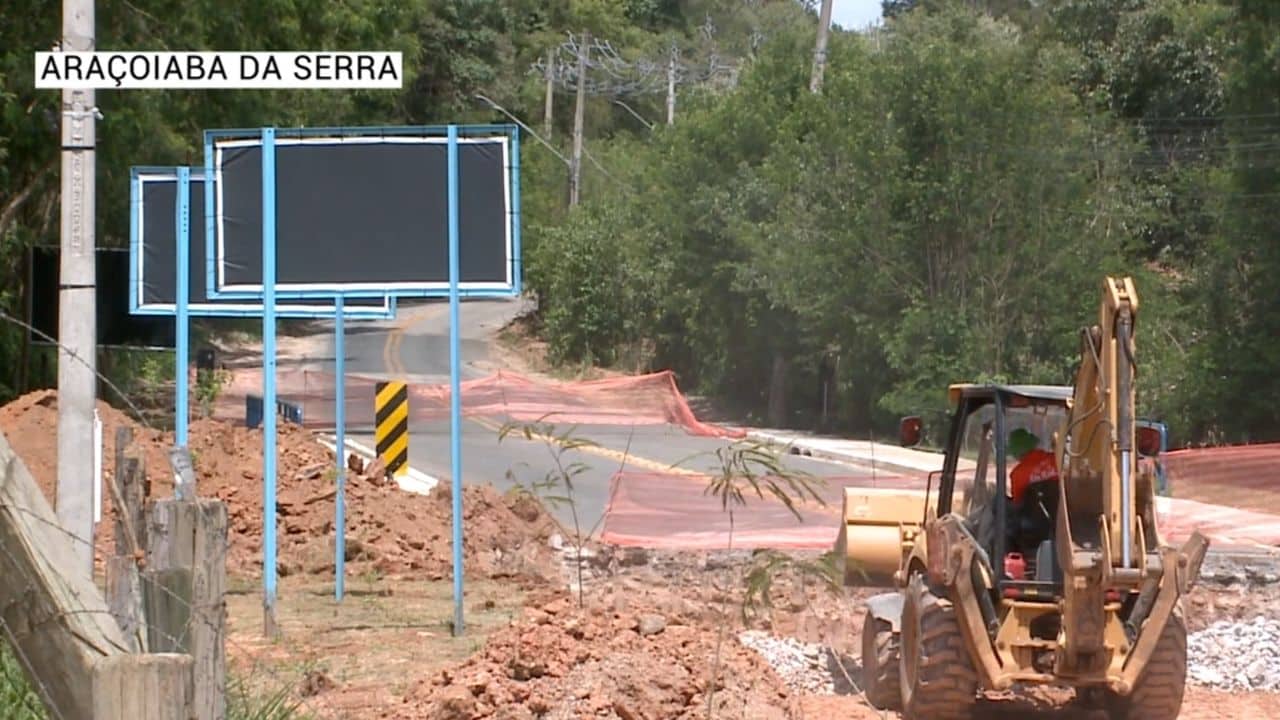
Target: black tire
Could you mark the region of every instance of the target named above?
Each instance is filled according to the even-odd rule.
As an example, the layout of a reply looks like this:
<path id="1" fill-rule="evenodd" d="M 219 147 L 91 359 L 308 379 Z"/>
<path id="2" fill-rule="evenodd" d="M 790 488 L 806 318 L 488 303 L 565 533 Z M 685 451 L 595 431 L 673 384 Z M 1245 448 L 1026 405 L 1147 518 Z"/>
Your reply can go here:
<path id="1" fill-rule="evenodd" d="M 895 710 L 900 707 L 901 699 L 900 678 L 899 638 L 888 621 L 876 617 L 868 610 L 865 615 L 862 639 L 862 687 L 868 701 L 876 708 L 886 710 Z"/>
<path id="2" fill-rule="evenodd" d="M 977 675 L 953 606 L 948 600 L 936 596 L 926 588 L 922 576 L 916 575 L 911 580 L 905 591 L 900 643 L 900 677 L 902 717 L 906 720 L 968 720 L 972 715 L 978 684 Z"/>
<path id="3" fill-rule="evenodd" d="M 1152 655 L 1129 696 L 1111 696 L 1110 716 L 1116 720 L 1176 720 L 1180 712 L 1186 684 L 1187 650 L 1187 635 L 1186 626 L 1180 608 L 1176 608 L 1166 623 Z"/>

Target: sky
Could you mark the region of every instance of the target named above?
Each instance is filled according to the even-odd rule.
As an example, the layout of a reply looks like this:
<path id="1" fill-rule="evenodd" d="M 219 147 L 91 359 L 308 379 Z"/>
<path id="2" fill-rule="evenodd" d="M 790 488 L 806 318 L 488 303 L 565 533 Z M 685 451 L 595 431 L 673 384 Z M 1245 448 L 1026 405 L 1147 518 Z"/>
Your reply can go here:
<path id="1" fill-rule="evenodd" d="M 847 29 L 861 29 L 870 24 L 879 23 L 881 15 L 881 0 L 833 0 L 832 13 L 832 23 Z"/>

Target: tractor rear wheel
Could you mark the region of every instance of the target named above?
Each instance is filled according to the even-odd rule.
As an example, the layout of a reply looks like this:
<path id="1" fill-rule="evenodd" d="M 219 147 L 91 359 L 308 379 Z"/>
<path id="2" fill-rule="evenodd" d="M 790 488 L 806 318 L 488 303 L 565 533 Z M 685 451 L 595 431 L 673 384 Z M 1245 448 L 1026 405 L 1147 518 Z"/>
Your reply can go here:
<path id="1" fill-rule="evenodd" d="M 1187 660 L 1187 631 L 1180 607 L 1176 608 L 1166 623 L 1149 660 L 1132 691 L 1128 696 L 1111 696 L 1111 717 L 1120 720 L 1176 720 L 1180 712 L 1185 689 Z"/>
<path id="2" fill-rule="evenodd" d="M 901 706 L 901 692 L 899 682 L 899 638 L 888 621 L 876 617 L 869 609 L 865 615 L 862 637 L 862 686 L 868 701 L 877 709 L 896 710 Z"/>
<path id="3" fill-rule="evenodd" d="M 905 591 L 900 639 L 900 678 L 903 720 L 968 720 L 976 702 L 977 675 L 953 606 L 948 600 L 938 597 L 928 590 L 921 575 L 912 578 Z"/>

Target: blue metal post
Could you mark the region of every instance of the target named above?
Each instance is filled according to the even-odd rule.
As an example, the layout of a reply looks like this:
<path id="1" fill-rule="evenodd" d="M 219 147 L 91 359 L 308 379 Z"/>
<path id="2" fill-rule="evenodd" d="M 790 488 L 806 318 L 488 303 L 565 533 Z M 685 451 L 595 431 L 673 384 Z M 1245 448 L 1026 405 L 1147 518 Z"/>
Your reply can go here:
<path id="1" fill-rule="evenodd" d="M 511 220 L 512 246 L 512 270 L 513 274 L 512 281 L 515 295 L 519 295 L 522 289 L 521 230 L 520 177 L 520 155 L 519 128 L 511 131 L 511 200 L 512 216 Z"/>
<path id="2" fill-rule="evenodd" d="M 215 268 L 216 264 L 215 255 L 216 228 L 214 182 L 214 155 L 212 139 L 206 135 L 205 143 L 203 184 L 205 209 L 205 250 L 206 266 L 204 270 L 206 274 L 206 298 L 213 297 L 218 289 Z"/>
<path id="3" fill-rule="evenodd" d="M 139 295 L 137 286 L 139 269 L 138 265 L 141 260 L 140 248 L 138 234 L 139 227 L 140 187 L 141 182 L 138 171 L 135 167 L 131 170 L 130 193 L 130 212 L 129 291 L 129 306 L 131 315 L 139 308 L 142 299 Z"/>
<path id="4" fill-rule="evenodd" d="M 456 126 L 450 125 L 448 129 L 448 242 L 449 254 L 449 306 L 450 328 L 449 340 L 451 399 L 450 413 L 451 423 L 451 450 L 452 534 L 454 589 L 454 613 L 453 634 L 457 636 L 463 633 L 463 518 L 460 425 L 459 307 L 458 166 L 458 132 Z"/>
<path id="5" fill-rule="evenodd" d="M 176 290 L 175 307 L 176 329 L 175 360 L 175 445 L 185 448 L 188 444 L 189 402 L 189 316 L 188 312 L 189 294 L 190 215 L 189 211 L 190 193 L 190 167 L 178 167 L 177 171 L 176 204 Z M 178 497 L 189 497 L 181 487 L 174 489 Z"/>
<path id="6" fill-rule="evenodd" d="M 337 468 L 337 479 L 335 517 L 336 540 L 335 547 L 335 598 L 337 602 L 343 602 L 345 579 L 345 482 L 346 476 L 345 455 L 345 360 L 344 295 L 337 294 L 334 301 L 335 307 L 335 421 Z"/>
<path id="7" fill-rule="evenodd" d="M 276 303 L 275 292 L 276 270 L 276 225 L 275 128 L 263 128 L 262 133 L 262 196 L 263 218 L 262 256 L 263 272 L 263 441 L 264 487 L 263 577 L 264 585 L 264 635 L 275 636 L 275 609 L 277 593 L 276 480 L 277 463 L 276 332 Z"/>

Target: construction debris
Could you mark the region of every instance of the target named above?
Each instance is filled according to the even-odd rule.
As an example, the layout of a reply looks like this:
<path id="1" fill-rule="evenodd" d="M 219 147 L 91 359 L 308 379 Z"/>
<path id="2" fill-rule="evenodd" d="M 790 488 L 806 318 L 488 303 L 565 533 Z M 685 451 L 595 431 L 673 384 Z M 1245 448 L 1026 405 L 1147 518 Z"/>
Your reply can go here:
<path id="1" fill-rule="evenodd" d="M 1210 687 L 1227 690 L 1260 690 L 1280 692 L 1280 621 L 1256 615 L 1250 622 L 1217 621 L 1207 628 L 1188 637 L 1188 676 L 1191 681 Z"/>
<path id="2" fill-rule="evenodd" d="M 743 645 L 756 651 L 764 658 L 790 688 L 796 691 L 823 694 L 834 694 L 836 684 L 829 668 L 834 665 L 836 660 L 824 646 L 802 642 L 793 638 L 780 637 L 758 630 L 749 630 L 738 633 L 738 639 Z"/>
<path id="3" fill-rule="evenodd" d="M 772 720 L 797 717 L 795 697 L 762 658 L 713 625 L 667 616 L 645 597 L 636 597 L 625 612 L 598 594 L 581 609 L 566 595 L 529 610 L 517 623 L 490 636 L 483 651 L 459 665 L 445 669 L 410 692 L 397 718 L 426 718 L 592 717 L 625 720 L 632 718 L 705 718 L 710 704 L 718 716 Z"/>

